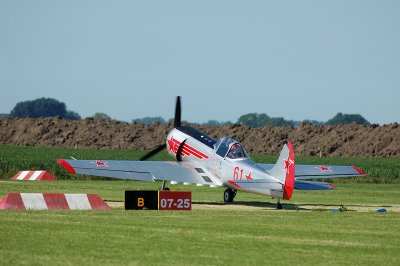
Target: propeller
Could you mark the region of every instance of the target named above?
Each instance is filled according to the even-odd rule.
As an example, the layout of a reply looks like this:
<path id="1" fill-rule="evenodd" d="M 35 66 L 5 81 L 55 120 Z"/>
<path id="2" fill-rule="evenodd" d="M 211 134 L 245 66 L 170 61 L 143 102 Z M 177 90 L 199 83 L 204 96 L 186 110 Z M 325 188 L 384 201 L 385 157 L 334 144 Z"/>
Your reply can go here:
<path id="1" fill-rule="evenodd" d="M 175 111 L 174 122 L 174 128 L 177 127 L 181 126 L 181 105 L 180 96 L 177 96 Z"/>
<path id="2" fill-rule="evenodd" d="M 175 111 L 174 122 L 174 128 L 180 126 L 181 126 L 181 105 L 180 96 L 177 96 Z M 152 157 L 160 152 L 164 149 L 166 148 L 166 143 L 162 144 L 157 147 L 140 158 L 139 160 L 142 161 L 146 160 Z"/>
<path id="3" fill-rule="evenodd" d="M 164 149 L 166 148 L 166 144 L 161 144 L 163 145 L 160 145 L 156 148 L 151 151 L 143 156 L 138 160 L 143 161 L 144 161 L 152 157 L 163 150 Z"/>
<path id="4" fill-rule="evenodd" d="M 182 153 L 184 145 L 187 139 L 186 139 L 183 141 L 182 142 L 178 148 L 176 155 L 176 160 L 179 162 L 183 161 L 182 160 Z"/>

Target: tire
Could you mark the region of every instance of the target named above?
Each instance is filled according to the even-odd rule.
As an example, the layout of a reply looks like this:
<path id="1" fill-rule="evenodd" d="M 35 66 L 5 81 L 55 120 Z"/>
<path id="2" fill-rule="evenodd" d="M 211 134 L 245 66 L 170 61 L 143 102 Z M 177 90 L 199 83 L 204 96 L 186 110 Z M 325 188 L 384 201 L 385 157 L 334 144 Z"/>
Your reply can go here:
<path id="1" fill-rule="evenodd" d="M 233 190 L 229 188 L 227 188 L 224 192 L 224 202 L 228 203 L 233 202 L 233 199 L 235 194 Z"/>

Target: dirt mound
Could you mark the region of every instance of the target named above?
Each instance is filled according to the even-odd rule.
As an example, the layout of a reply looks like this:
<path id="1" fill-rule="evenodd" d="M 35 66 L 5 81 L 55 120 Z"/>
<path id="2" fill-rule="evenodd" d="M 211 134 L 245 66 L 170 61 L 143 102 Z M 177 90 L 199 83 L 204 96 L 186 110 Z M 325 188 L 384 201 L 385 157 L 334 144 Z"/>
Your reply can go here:
<path id="1" fill-rule="evenodd" d="M 214 138 L 228 135 L 243 143 L 249 153 L 258 154 L 278 154 L 285 141 L 289 140 L 293 142 L 295 153 L 305 155 L 381 157 L 400 157 L 400 128 L 398 124 L 362 126 L 361 125 L 319 126 L 303 123 L 297 128 L 289 127 L 274 127 L 252 128 L 238 125 L 224 126 L 220 127 L 196 125 L 194 126 Z M 0 118 L 0 143 L 7 144 L 35 146 L 107 149 L 138 150 L 148 150 L 164 142 L 168 133 L 173 127 L 171 123 L 165 125 L 155 124 L 149 125 L 120 123 L 116 121 L 107 121 L 89 120 L 73 121 L 54 118 L 31 119 L 27 118 L 20 119 Z"/>

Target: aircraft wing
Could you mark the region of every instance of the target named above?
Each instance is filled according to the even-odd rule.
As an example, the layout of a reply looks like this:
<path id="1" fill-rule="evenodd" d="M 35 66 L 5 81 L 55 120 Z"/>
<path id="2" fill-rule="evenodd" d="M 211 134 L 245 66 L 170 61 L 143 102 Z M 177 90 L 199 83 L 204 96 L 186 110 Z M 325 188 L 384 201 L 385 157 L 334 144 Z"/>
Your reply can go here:
<path id="1" fill-rule="evenodd" d="M 367 175 L 357 168 L 353 166 L 335 166 L 313 165 L 299 165 L 295 164 L 295 180 L 306 179 L 331 178 L 338 177 L 348 177 L 363 176 Z M 272 169 L 274 165 L 272 164 L 256 164 L 259 166 L 268 171 Z"/>
<path id="2" fill-rule="evenodd" d="M 153 182 L 157 180 L 166 181 L 170 181 L 200 184 L 205 185 L 212 185 L 221 186 L 222 184 L 212 176 L 205 171 L 201 166 L 194 162 L 143 161 L 129 161 L 109 160 L 105 161 L 91 160 L 62 160 L 56 160 L 69 172 L 73 174 L 80 174 L 107 177 L 119 179 L 126 179 Z"/>

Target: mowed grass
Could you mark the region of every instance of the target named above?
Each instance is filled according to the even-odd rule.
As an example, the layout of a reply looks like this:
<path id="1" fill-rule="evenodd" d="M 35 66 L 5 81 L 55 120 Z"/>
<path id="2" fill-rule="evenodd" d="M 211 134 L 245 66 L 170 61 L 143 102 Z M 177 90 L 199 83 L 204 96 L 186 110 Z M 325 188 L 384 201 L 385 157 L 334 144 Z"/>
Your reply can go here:
<path id="1" fill-rule="evenodd" d="M 371 212 L 346 212 L 274 210 L 275 201 L 265 197 L 244 193 L 238 193 L 233 208 L 217 208 L 222 205 L 222 190 L 203 187 L 177 185 L 170 188 L 181 190 L 193 190 L 193 211 L 126 211 L 121 208 L 115 208 L 111 211 L 0 211 L 0 264 L 5 265 L 27 264 L 32 265 L 215 265 L 285 265 L 289 264 L 302 265 L 331 264 L 338 265 L 398 265 L 400 241 L 400 214 L 396 212 L 381 213 Z M 289 204 L 314 204 L 324 206 L 362 206 L 366 205 L 378 208 L 400 204 L 400 184 L 338 184 L 338 191 L 306 192 L 296 191 Z M 156 189 L 160 184 L 129 181 L 85 181 L 68 180 L 64 181 L 0 181 L 0 197 L 12 191 L 33 192 L 96 193 L 106 200 L 113 201 L 124 201 L 124 189 Z"/>

